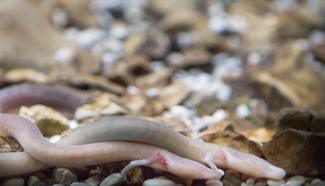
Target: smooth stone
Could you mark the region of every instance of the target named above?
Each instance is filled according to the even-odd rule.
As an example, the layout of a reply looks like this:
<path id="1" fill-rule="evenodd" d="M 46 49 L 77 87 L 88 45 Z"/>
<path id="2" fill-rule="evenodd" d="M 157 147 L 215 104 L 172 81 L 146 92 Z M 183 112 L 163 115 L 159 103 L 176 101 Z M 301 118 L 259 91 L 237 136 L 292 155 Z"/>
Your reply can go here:
<path id="1" fill-rule="evenodd" d="M 257 184 L 256 182 L 254 186 L 267 186 L 267 183 L 264 181 L 258 181 Z"/>
<path id="2" fill-rule="evenodd" d="M 225 172 L 225 174 L 221 180 L 224 186 L 241 186 L 242 181 L 241 176 L 240 174 L 231 170 L 229 170 Z"/>
<path id="3" fill-rule="evenodd" d="M 20 178 L 14 178 L 6 180 L 3 184 L 3 186 L 24 186 L 24 179 Z"/>
<path id="4" fill-rule="evenodd" d="M 112 174 L 104 179 L 100 184 L 100 186 L 111 186 L 120 185 L 124 182 L 126 181 L 126 177 L 123 174 L 119 173 L 116 173 Z"/>
<path id="5" fill-rule="evenodd" d="M 51 185 L 54 186 L 65 186 L 62 184 L 53 184 L 55 185 Z"/>
<path id="6" fill-rule="evenodd" d="M 172 181 L 165 178 L 154 178 L 146 180 L 143 182 L 143 186 L 175 186 L 175 183 Z"/>
<path id="7" fill-rule="evenodd" d="M 28 186 L 46 186 L 46 184 L 39 179 L 39 178 L 35 176 L 31 176 L 30 178 L 29 176 L 28 182 Z"/>
<path id="8" fill-rule="evenodd" d="M 86 180 L 85 181 L 91 185 L 94 186 L 98 186 L 100 184 L 100 180 L 98 176 L 94 176 L 90 177 Z"/>
<path id="9" fill-rule="evenodd" d="M 303 185 L 306 181 L 306 178 L 302 176 L 294 176 L 287 180 L 286 185 L 287 186 L 299 186 Z"/>
<path id="10" fill-rule="evenodd" d="M 77 181 L 78 178 L 77 177 L 74 173 L 67 169 L 63 168 L 56 168 L 53 172 L 53 177 L 55 181 L 56 182 L 60 183 L 64 185 L 69 185 L 74 182 Z"/>
<path id="11" fill-rule="evenodd" d="M 322 180 L 320 179 L 316 178 L 312 180 L 311 183 L 312 185 L 316 185 L 317 184 L 322 183 Z"/>
<path id="12" fill-rule="evenodd" d="M 93 186 L 91 184 L 82 182 L 74 182 L 69 186 Z"/>
<path id="13" fill-rule="evenodd" d="M 207 185 L 205 186 L 223 186 L 223 183 L 219 180 L 209 180 L 208 181 L 207 180 L 205 184 Z"/>
<path id="14" fill-rule="evenodd" d="M 284 186 L 285 182 L 284 180 L 267 180 L 267 184 L 270 186 Z"/>

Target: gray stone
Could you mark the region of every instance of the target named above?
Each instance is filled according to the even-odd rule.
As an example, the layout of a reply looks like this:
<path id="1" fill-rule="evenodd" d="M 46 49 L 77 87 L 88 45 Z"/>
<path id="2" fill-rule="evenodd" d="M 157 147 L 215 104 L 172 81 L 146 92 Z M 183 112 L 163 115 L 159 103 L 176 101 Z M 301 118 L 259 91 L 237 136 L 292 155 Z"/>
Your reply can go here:
<path id="1" fill-rule="evenodd" d="M 28 186 L 46 186 L 46 184 L 39 179 L 39 178 L 35 176 L 31 176 L 30 178 L 29 176 L 28 182 Z"/>
<path id="2" fill-rule="evenodd" d="M 91 176 L 93 177 L 89 177 L 86 181 L 88 183 L 93 186 L 96 186 L 100 184 L 100 180 L 98 176 Z"/>
<path id="3" fill-rule="evenodd" d="M 219 180 L 210 180 L 206 181 L 206 186 L 223 186 L 223 183 Z"/>
<path id="4" fill-rule="evenodd" d="M 172 181 L 165 178 L 154 178 L 146 180 L 143 182 L 143 186 L 175 186 L 175 183 Z"/>
<path id="5" fill-rule="evenodd" d="M 24 186 L 24 179 L 20 178 L 13 178 L 6 180 L 3 184 L 3 186 Z"/>
<path id="6" fill-rule="evenodd" d="M 78 178 L 77 177 L 74 173 L 67 169 L 63 168 L 56 168 L 53 172 L 53 178 L 55 181 L 55 182 L 65 185 L 69 185 L 74 182 L 77 181 Z"/>
<path id="7" fill-rule="evenodd" d="M 91 184 L 83 182 L 74 182 L 69 186 L 93 186 Z"/>
<path id="8" fill-rule="evenodd" d="M 241 186 L 241 184 L 243 181 L 241 178 L 240 174 L 231 170 L 229 170 L 225 172 L 225 174 L 221 180 L 224 186 Z"/>
<path id="9" fill-rule="evenodd" d="M 124 182 L 126 181 L 126 177 L 123 174 L 119 173 L 115 173 L 105 178 L 100 184 L 100 186 L 111 186 L 120 185 Z"/>

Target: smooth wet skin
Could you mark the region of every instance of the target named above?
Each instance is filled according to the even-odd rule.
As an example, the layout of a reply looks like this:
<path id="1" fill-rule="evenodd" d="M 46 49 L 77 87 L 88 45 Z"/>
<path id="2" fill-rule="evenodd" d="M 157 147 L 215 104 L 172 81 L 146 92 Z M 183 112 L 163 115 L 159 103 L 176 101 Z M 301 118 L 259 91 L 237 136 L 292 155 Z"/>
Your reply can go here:
<path id="1" fill-rule="evenodd" d="M 280 179 L 285 176 L 285 172 L 281 169 L 272 165 L 266 161 L 253 155 L 243 153 L 224 147 L 218 145 L 195 141 L 180 134 L 168 127 L 159 123 L 133 117 L 114 117 L 78 128 L 71 133 L 56 144 L 50 144 L 40 133 L 34 124 L 18 116 L 0 113 L 0 131 L 14 137 L 23 147 L 26 152 L 6 153 L 0 153 L 0 176 L 7 176 L 21 174 L 30 172 L 52 166 L 80 166 L 97 164 L 107 162 L 112 162 L 126 160 L 138 160 L 143 159 L 147 160 L 145 165 L 168 171 L 183 177 L 188 177 L 196 179 L 218 179 L 222 174 L 203 165 L 214 163 L 221 167 L 233 169 L 248 175 L 256 177 L 263 177 L 276 179 Z M 85 97 L 81 98 L 79 95 L 67 90 L 44 86 L 36 85 L 15 85 L 17 86 L 7 88 L 0 90 L 0 103 L 3 113 L 14 106 L 18 106 L 25 103 L 32 104 L 37 103 L 51 105 L 55 106 L 72 110 L 80 105 L 84 101 Z M 59 104 L 63 98 L 70 97 L 73 103 L 70 101 L 66 104 Z M 13 100 L 7 92 L 17 96 Z M 57 101 L 50 101 L 53 95 Z M 39 93 L 49 91 L 52 93 L 45 94 Z M 28 99 L 29 96 L 34 99 Z M 10 102 L 15 99 L 14 103 Z"/>

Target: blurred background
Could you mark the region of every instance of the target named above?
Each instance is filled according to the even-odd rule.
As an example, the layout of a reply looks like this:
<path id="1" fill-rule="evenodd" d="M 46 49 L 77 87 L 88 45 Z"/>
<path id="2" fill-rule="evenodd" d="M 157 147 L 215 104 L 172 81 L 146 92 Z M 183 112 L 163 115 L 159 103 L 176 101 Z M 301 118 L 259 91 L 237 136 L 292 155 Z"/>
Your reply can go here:
<path id="1" fill-rule="evenodd" d="M 267 149 L 262 152 L 259 144 L 270 141 L 281 123 L 309 122 L 314 118 L 324 118 L 316 121 L 322 126 L 313 132 L 325 132 L 325 9 L 325 0 L 124 0 L 0 0 L 0 88 L 23 82 L 69 86 L 85 91 L 107 93 L 123 108 L 123 113 L 146 116 L 170 123 L 179 131 L 194 138 L 202 137 L 206 140 L 225 144 L 243 151 L 266 157 L 275 164 L 285 166 L 286 170 L 294 174 L 312 175 L 325 175 L 324 168 L 314 165 L 315 161 L 311 159 L 298 159 L 308 164 L 308 160 L 315 167 L 296 167 L 297 161 L 282 165 L 278 158 Z M 285 146 L 276 148 L 274 152 L 281 152 L 289 146 Z M 279 115 L 280 110 L 289 107 L 294 109 L 284 111 Z M 292 154 L 288 153 L 282 156 L 289 159 Z M 215 135 L 218 130 L 228 132 Z M 94 107 L 104 108 L 102 103 Z M 225 124 L 222 129 L 213 128 Z M 316 168 L 319 172 L 309 172 Z M 100 100 L 107 100 L 104 95 Z M 105 114 L 111 115 L 113 111 Z"/>

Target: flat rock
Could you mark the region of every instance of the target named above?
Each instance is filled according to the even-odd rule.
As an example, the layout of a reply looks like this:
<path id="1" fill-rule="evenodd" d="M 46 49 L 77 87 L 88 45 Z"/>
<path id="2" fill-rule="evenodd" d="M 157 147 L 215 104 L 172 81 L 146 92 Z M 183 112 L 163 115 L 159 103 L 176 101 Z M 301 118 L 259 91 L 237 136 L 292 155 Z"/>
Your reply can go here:
<path id="1" fill-rule="evenodd" d="M 316 175 L 325 175 L 325 163 L 324 159 L 325 155 L 325 149 L 323 148 L 325 143 L 325 134 L 317 134 L 309 132 L 297 130 L 298 129 L 287 129 L 283 131 L 276 134 L 272 140 L 263 146 L 263 151 L 266 159 L 272 163 L 285 169 L 288 174 Z"/>

